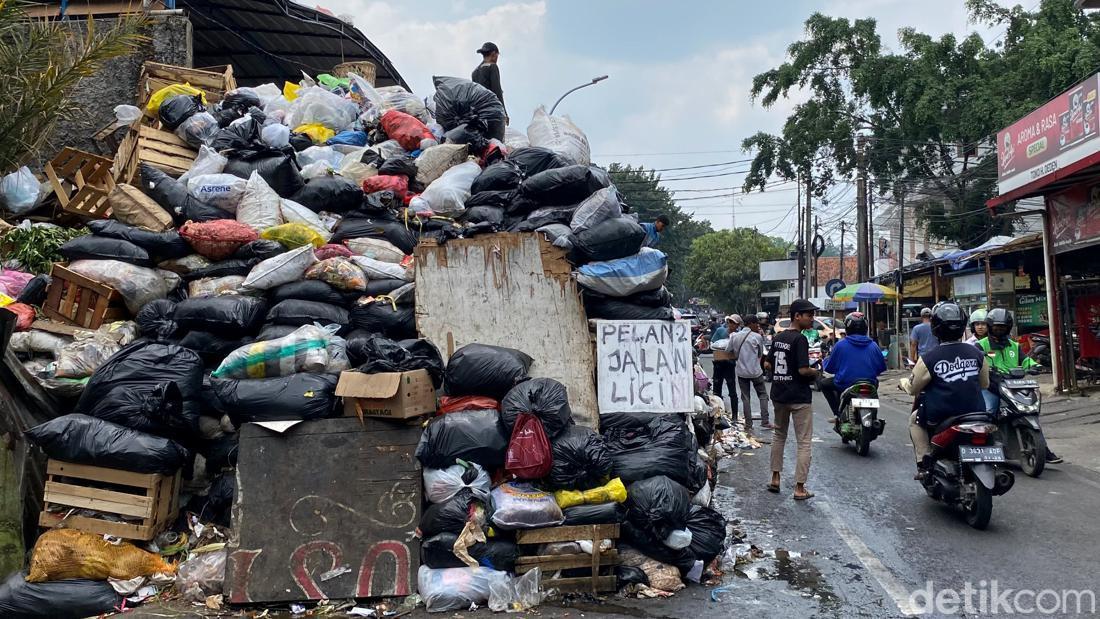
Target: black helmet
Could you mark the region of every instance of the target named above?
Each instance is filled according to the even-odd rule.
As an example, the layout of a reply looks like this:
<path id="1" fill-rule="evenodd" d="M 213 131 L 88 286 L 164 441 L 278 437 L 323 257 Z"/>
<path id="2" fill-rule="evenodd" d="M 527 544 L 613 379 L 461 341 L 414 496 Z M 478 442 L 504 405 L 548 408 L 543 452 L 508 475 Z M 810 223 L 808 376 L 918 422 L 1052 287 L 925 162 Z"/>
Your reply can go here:
<path id="1" fill-rule="evenodd" d="M 931 325 L 932 333 L 942 342 L 952 342 L 959 341 L 964 333 L 967 317 L 958 305 L 952 302 L 941 302 L 936 304 L 932 310 Z"/>
<path id="2" fill-rule="evenodd" d="M 846 314 L 844 321 L 845 335 L 867 335 L 868 331 L 868 324 L 865 315 L 861 312 L 857 311 Z"/>
<path id="3" fill-rule="evenodd" d="M 1014 317 L 1012 312 L 1002 308 L 995 308 L 987 313 L 985 322 L 988 328 L 988 336 L 993 344 L 998 348 L 1002 348 L 1008 343 L 1009 337 L 1014 325 Z M 994 327 L 1004 327 L 1002 333 L 997 334 Z"/>

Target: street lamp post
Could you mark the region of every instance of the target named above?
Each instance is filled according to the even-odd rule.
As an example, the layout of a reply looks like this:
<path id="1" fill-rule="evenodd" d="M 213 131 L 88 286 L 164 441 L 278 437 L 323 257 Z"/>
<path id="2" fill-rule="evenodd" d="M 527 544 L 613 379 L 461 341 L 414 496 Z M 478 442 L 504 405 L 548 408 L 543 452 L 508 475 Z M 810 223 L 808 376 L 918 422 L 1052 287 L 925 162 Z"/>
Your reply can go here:
<path id="1" fill-rule="evenodd" d="M 590 82 L 575 87 L 567 91 L 555 102 L 548 114 L 552 115 L 557 107 L 565 97 L 579 89 L 597 84 L 599 82 L 607 79 L 608 75 L 604 75 L 593 78 Z"/>

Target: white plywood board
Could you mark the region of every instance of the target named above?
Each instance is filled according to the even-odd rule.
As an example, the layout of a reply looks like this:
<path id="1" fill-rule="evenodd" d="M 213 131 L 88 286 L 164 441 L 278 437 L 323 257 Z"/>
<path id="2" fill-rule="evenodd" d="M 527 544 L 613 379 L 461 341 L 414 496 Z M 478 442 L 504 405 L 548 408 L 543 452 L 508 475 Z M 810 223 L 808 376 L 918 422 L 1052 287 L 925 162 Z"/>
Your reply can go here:
<path id="1" fill-rule="evenodd" d="M 511 347 L 525 352 L 534 359 L 530 376 L 554 378 L 567 386 L 574 419 L 578 424 L 596 428 L 598 424 L 593 345 L 580 294 L 562 250 L 555 248 L 535 233 L 500 233 L 450 241 L 443 245 L 420 244 L 416 251 L 416 292 L 417 326 L 421 335 L 434 343 L 446 358 L 463 344 L 476 343 Z"/>
<path id="2" fill-rule="evenodd" d="M 597 320 L 596 324 L 598 404 L 600 413 L 691 413 L 694 406 L 693 362 L 690 322 L 683 320 L 672 321 L 642 320 Z"/>

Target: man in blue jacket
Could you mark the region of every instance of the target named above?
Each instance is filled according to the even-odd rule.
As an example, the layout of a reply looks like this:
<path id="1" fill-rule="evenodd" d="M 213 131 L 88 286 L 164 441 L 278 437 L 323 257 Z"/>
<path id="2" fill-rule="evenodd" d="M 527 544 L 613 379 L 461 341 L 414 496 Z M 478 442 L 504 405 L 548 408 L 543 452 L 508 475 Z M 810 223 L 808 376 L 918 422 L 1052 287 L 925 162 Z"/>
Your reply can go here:
<path id="1" fill-rule="evenodd" d="M 643 244 L 644 247 L 655 248 L 659 245 L 661 238 L 661 233 L 671 225 L 670 219 L 665 215 L 662 214 L 657 217 L 653 223 L 640 223 L 646 234 Z"/>
<path id="2" fill-rule="evenodd" d="M 840 394 L 857 382 L 866 381 L 878 384 L 877 377 L 887 369 L 881 350 L 877 344 L 867 336 L 868 325 L 864 314 L 857 311 L 847 315 L 844 320 L 845 337 L 836 344 L 823 366 L 824 371 L 834 376 L 820 382 L 821 391 L 829 403 L 834 415 L 839 415 Z"/>

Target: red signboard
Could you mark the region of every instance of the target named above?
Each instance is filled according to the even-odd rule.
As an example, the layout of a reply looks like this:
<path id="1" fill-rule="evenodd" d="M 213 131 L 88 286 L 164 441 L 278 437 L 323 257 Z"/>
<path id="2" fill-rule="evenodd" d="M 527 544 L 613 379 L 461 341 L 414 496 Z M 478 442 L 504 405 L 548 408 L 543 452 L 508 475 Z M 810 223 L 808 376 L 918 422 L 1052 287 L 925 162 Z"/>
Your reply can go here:
<path id="1" fill-rule="evenodd" d="M 1078 298 L 1075 305 L 1075 321 L 1081 358 L 1100 358 L 1100 296 L 1091 295 Z"/>
<path id="2" fill-rule="evenodd" d="M 1047 204 L 1051 214 L 1052 232 L 1055 252 L 1067 251 L 1100 240 L 1100 185 L 1091 186 L 1079 184 L 1047 197 Z"/>
<path id="3" fill-rule="evenodd" d="M 1098 104 L 1098 75 L 1094 75 L 1058 96 L 997 134 L 999 194 L 1003 194 L 1049 175 L 1100 150 L 1100 140 L 1095 139 L 1100 131 L 1100 108 Z"/>

